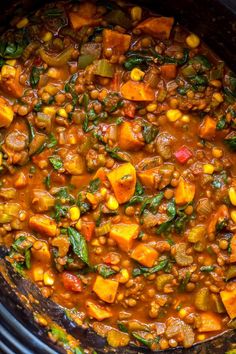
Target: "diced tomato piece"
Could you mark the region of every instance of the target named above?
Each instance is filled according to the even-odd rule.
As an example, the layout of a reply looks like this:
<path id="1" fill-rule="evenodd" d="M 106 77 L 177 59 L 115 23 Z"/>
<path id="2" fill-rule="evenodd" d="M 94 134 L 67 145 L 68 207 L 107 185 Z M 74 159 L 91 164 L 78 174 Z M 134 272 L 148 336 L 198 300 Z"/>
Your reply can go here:
<path id="1" fill-rule="evenodd" d="M 77 292 L 81 292 L 82 290 L 82 283 L 80 279 L 75 275 L 69 272 L 63 272 L 62 275 L 62 281 L 64 286 L 66 290 Z"/>
<path id="2" fill-rule="evenodd" d="M 124 115 L 130 118 L 134 118 L 135 116 L 136 105 L 132 103 L 128 103 L 126 104 L 125 104 L 124 108 L 123 112 L 124 110 Z"/>
<path id="3" fill-rule="evenodd" d="M 85 237 L 86 241 L 90 241 L 92 237 L 95 227 L 95 223 L 93 222 L 84 222 L 82 223 L 81 234 Z"/>
<path id="4" fill-rule="evenodd" d="M 34 65 L 36 66 L 40 66 L 43 62 L 40 56 L 39 56 L 35 58 L 34 61 Z"/>
<path id="5" fill-rule="evenodd" d="M 178 161 L 179 162 L 183 164 L 187 162 L 193 155 L 191 151 L 192 150 L 189 150 L 186 146 L 182 146 L 179 150 L 174 153 L 175 156 Z"/>

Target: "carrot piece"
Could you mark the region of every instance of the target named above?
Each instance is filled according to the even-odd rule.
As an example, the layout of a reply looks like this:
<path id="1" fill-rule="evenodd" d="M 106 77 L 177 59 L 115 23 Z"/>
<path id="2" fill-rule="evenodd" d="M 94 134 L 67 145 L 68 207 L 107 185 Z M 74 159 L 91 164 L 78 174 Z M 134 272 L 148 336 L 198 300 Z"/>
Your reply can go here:
<path id="1" fill-rule="evenodd" d="M 107 179 L 107 174 L 106 170 L 102 167 L 100 167 L 96 172 L 94 176 L 93 175 L 93 179 L 95 179 L 99 178 L 101 182 L 105 182 Z"/>
<path id="2" fill-rule="evenodd" d="M 158 256 L 158 255 L 157 251 L 153 248 L 147 245 L 141 244 L 139 244 L 132 252 L 130 257 L 134 259 L 143 265 L 147 267 L 152 267 L 154 264 Z"/>
<path id="3" fill-rule="evenodd" d="M 13 119 L 14 115 L 14 113 L 12 109 L 4 99 L 0 97 L 0 127 L 8 127 L 11 123 Z"/>
<path id="4" fill-rule="evenodd" d="M 86 303 L 87 313 L 90 317 L 94 318 L 99 321 L 101 321 L 107 318 L 113 317 L 111 311 L 109 311 L 91 301 L 87 300 Z"/>
<path id="5" fill-rule="evenodd" d="M 209 140 L 215 137 L 216 131 L 216 121 L 212 118 L 209 116 L 208 116 L 204 118 L 202 123 L 200 126 L 199 132 L 199 136 L 204 139 Z"/>
<path id="6" fill-rule="evenodd" d="M 93 290 L 100 299 L 108 303 L 113 303 L 115 299 L 119 284 L 118 281 L 109 279 L 105 279 L 99 275 L 98 275 L 93 286 Z"/>
<path id="7" fill-rule="evenodd" d="M 23 94 L 24 89 L 22 85 L 20 84 L 19 80 L 20 74 L 22 71 L 20 67 L 16 68 L 13 67 L 8 65 L 4 65 L 2 68 L 1 73 L 1 79 L 0 84 L 3 91 L 11 96 L 16 98 L 20 98 Z"/>
<path id="8" fill-rule="evenodd" d="M 44 235 L 52 237 L 57 235 L 57 225 L 55 221 L 51 218 L 45 215 L 36 214 L 29 218 L 29 225 L 31 229 Z"/>
<path id="9" fill-rule="evenodd" d="M 166 64 L 161 66 L 160 67 L 161 73 L 164 78 L 167 79 L 172 80 L 170 79 L 175 79 L 177 74 L 177 65 L 175 64 Z"/>
<path id="10" fill-rule="evenodd" d="M 220 292 L 220 295 L 223 303 L 225 307 L 227 312 L 231 319 L 235 318 L 236 316 L 236 305 L 235 307 L 236 299 L 236 286 L 234 289 L 226 290 Z"/>
<path id="11" fill-rule="evenodd" d="M 216 314 L 212 312 L 208 311 L 210 312 L 204 312 L 200 314 L 201 321 L 201 325 L 198 329 L 199 332 L 207 332 L 220 331 L 222 328 L 222 323 L 220 317 Z"/>
<path id="12" fill-rule="evenodd" d="M 122 204 L 127 202 L 133 195 L 135 191 L 136 179 L 136 171 L 134 167 L 131 163 L 126 163 L 112 170 L 107 176 L 110 182 L 116 198 L 118 202 L 118 203 Z"/>
<path id="13" fill-rule="evenodd" d="M 125 224 L 121 223 L 112 226 L 110 232 L 109 236 L 114 240 L 116 241 L 118 245 L 122 250 L 127 252 L 132 248 L 134 239 L 138 237 L 139 231 L 139 225 L 137 224 Z"/>
<path id="14" fill-rule="evenodd" d="M 83 27 L 84 26 L 94 26 L 100 23 L 102 19 L 97 19 L 95 18 L 96 12 L 96 7 L 93 3 L 87 2 L 80 4 L 77 12 L 70 12 L 69 14 L 69 18 L 73 29 L 77 30 Z"/>
<path id="15" fill-rule="evenodd" d="M 216 229 L 216 225 L 224 220 L 229 218 L 229 212 L 227 206 L 223 204 L 223 205 L 220 206 L 216 212 L 212 215 L 207 229 L 208 233 L 214 233 Z"/>
<path id="16" fill-rule="evenodd" d="M 230 262 L 232 263 L 236 262 L 236 233 L 232 238 L 230 243 L 231 251 L 230 258 Z"/>
<path id="17" fill-rule="evenodd" d="M 83 222 L 81 228 L 81 234 L 85 237 L 86 241 L 90 241 L 93 235 L 95 228 L 95 223 L 93 222 Z"/>
<path id="18" fill-rule="evenodd" d="M 122 150 L 129 150 L 133 151 L 138 150 L 144 146 L 144 142 L 138 139 L 137 135 L 133 130 L 133 123 L 131 122 L 123 121 L 125 122 L 121 123 L 118 129 L 118 144 Z"/>
<path id="19" fill-rule="evenodd" d="M 175 190 L 175 200 L 176 204 L 183 205 L 192 201 L 195 195 L 195 186 L 194 184 L 187 181 L 182 177 L 180 177 L 179 183 L 176 189 Z"/>
<path id="20" fill-rule="evenodd" d="M 143 32 L 161 40 L 169 39 L 171 30 L 174 23 L 174 18 L 172 17 L 151 17 L 141 22 L 136 28 L 141 30 Z"/>
<path id="21" fill-rule="evenodd" d="M 108 29 L 104 29 L 103 32 L 103 50 L 105 55 L 107 49 L 112 49 L 112 54 L 115 55 L 122 55 L 129 49 L 131 38 L 131 36 L 126 34 L 119 33 L 119 32 Z"/>
<path id="22" fill-rule="evenodd" d="M 121 93 L 124 98 L 133 101 L 153 101 L 155 97 L 155 93 L 153 89 L 146 83 L 142 82 L 138 82 L 130 80 L 129 79 L 121 88 Z"/>
<path id="23" fill-rule="evenodd" d="M 166 187 L 169 183 L 174 171 L 174 165 L 165 163 L 166 164 L 150 169 L 138 172 L 138 176 L 142 184 L 146 186 L 148 188 L 154 188 L 162 189 Z"/>

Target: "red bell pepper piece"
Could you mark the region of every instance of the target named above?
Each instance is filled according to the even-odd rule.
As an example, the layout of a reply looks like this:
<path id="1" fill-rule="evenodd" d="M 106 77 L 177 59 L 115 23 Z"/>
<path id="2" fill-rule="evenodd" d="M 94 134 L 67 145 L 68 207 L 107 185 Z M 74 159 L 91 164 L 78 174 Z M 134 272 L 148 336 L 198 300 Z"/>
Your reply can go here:
<path id="1" fill-rule="evenodd" d="M 82 225 L 81 230 L 81 234 L 85 237 L 86 241 L 90 241 L 93 235 L 93 233 L 95 229 L 95 223 L 93 222 L 83 222 Z"/>
<path id="2" fill-rule="evenodd" d="M 178 161 L 179 162 L 183 164 L 187 162 L 193 155 L 191 151 L 192 150 L 190 150 L 185 146 L 183 146 L 178 149 L 180 150 L 177 150 L 174 154 L 174 155 Z"/>
<path id="3" fill-rule="evenodd" d="M 77 292 L 81 292 L 82 290 L 82 283 L 80 279 L 75 275 L 69 272 L 63 272 L 62 275 L 62 281 L 64 286 L 66 290 Z"/>

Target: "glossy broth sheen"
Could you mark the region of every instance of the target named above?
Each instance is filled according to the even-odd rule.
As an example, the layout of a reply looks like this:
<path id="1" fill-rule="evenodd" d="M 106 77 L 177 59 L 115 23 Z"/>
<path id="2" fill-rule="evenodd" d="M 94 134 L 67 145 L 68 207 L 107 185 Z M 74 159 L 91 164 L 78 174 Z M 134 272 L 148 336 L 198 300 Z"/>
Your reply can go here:
<path id="1" fill-rule="evenodd" d="M 184 30 L 173 19 L 151 14 L 142 7 L 103 2 L 59 2 L 46 6 L 27 18 L 14 18 L 10 29 L 1 37 L 0 114 L 1 137 L 0 218 L 0 238 L 10 251 L 7 258 L 16 270 L 36 283 L 44 295 L 66 308 L 68 313 L 81 324 L 91 326 L 114 347 L 125 346 L 131 341 L 154 350 L 182 345 L 186 347 L 226 330 L 236 315 L 235 303 L 236 299 L 236 187 L 235 168 L 236 132 L 236 78 L 214 54 L 202 43 L 199 37 Z"/>

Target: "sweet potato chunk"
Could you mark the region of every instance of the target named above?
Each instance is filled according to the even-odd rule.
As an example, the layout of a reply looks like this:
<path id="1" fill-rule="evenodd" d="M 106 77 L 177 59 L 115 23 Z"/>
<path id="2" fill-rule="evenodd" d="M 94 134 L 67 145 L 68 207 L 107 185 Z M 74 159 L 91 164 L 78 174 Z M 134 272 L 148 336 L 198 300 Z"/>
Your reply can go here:
<path id="1" fill-rule="evenodd" d="M 135 259 L 137 261 L 141 264 L 147 267 L 152 267 L 154 264 L 158 256 L 158 255 L 157 251 L 153 248 L 147 245 L 141 244 L 140 244 L 132 251 L 131 256 L 131 258 Z"/>
<path id="2" fill-rule="evenodd" d="M 125 163 L 117 168 L 113 169 L 107 176 L 110 182 L 117 200 L 120 204 L 125 203 L 132 197 L 135 191 L 136 179 L 136 172 L 134 166 L 130 163 Z"/>
<path id="3" fill-rule="evenodd" d="M 13 119 L 14 115 L 14 113 L 12 109 L 4 99 L 0 98 L 0 127 L 8 127 L 11 123 Z"/>
<path id="4" fill-rule="evenodd" d="M 80 155 L 76 154 L 71 154 L 67 156 L 64 163 L 64 166 L 68 173 L 69 173 L 72 175 L 81 175 L 84 173 L 85 169 L 85 165 L 84 161 Z"/>
<path id="5" fill-rule="evenodd" d="M 69 18 L 73 29 L 78 30 L 84 26 L 95 26 L 99 24 L 101 20 L 94 17 L 96 14 L 96 7 L 93 3 L 89 2 L 85 2 L 80 4 L 77 12 L 70 12 L 69 14 Z"/>
<path id="6" fill-rule="evenodd" d="M 175 64 L 167 64 L 160 66 L 161 73 L 164 78 L 167 79 L 171 80 L 176 78 L 177 72 L 177 65 Z"/>
<path id="7" fill-rule="evenodd" d="M 138 237 L 139 231 L 139 225 L 135 224 L 127 224 L 119 223 L 121 224 L 116 224 L 112 226 L 109 236 L 114 240 L 116 241 L 118 245 L 122 250 L 127 252 L 132 248 L 134 239 Z"/>
<path id="8" fill-rule="evenodd" d="M 21 68 L 19 66 L 17 69 L 9 65 L 4 65 L 2 68 L 1 72 L 1 76 L 0 85 L 3 91 L 11 96 L 15 98 L 20 98 L 23 94 L 24 89 L 22 85 L 21 85 L 19 81 L 19 77 L 21 72 Z"/>
<path id="9" fill-rule="evenodd" d="M 160 166 L 150 169 L 143 171 L 138 172 L 138 176 L 142 184 L 146 186 L 148 188 L 157 188 L 160 190 L 164 188 L 170 183 L 174 170 L 174 165 L 166 163 Z"/>
<path id="10" fill-rule="evenodd" d="M 232 263 L 236 262 L 236 235 L 234 235 L 231 240 L 230 243 L 231 251 L 230 258 L 230 262 Z"/>
<path id="11" fill-rule="evenodd" d="M 124 98 L 133 101 L 153 101 L 155 97 L 155 93 L 153 89 L 146 83 L 142 82 L 138 82 L 130 80 L 129 79 L 121 88 L 121 93 Z"/>
<path id="12" fill-rule="evenodd" d="M 213 139 L 215 137 L 216 129 L 216 121 L 212 118 L 209 116 L 208 116 L 204 118 L 202 123 L 200 126 L 199 132 L 199 136 L 204 139 L 209 140 Z"/>
<path id="13" fill-rule="evenodd" d="M 223 204 L 224 205 L 221 205 L 215 213 L 210 217 L 210 221 L 208 225 L 208 233 L 214 233 L 216 229 L 216 225 L 224 220 L 229 218 L 229 212 L 227 206 Z"/>
<path id="14" fill-rule="evenodd" d="M 151 17 L 141 22 L 136 28 L 140 29 L 143 32 L 161 40 L 169 39 L 171 30 L 174 23 L 174 18 L 172 17 Z"/>
<path id="15" fill-rule="evenodd" d="M 121 149 L 123 150 L 134 151 L 138 150 L 144 146 L 144 142 L 138 139 L 137 135 L 133 130 L 133 126 L 132 122 L 130 122 L 124 121 L 119 127 L 118 139 L 118 143 Z"/>
<path id="16" fill-rule="evenodd" d="M 219 331 L 222 329 L 222 325 L 220 317 L 216 314 L 212 312 L 204 312 L 200 314 L 201 320 L 201 325 L 198 329 L 199 332 L 208 332 Z"/>
<path id="17" fill-rule="evenodd" d="M 175 191 L 175 198 L 176 204 L 181 205 L 183 205 L 192 201 L 194 197 L 195 193 L 195 186 L 194 184 L 187 181 L 183 178 L 181 177 L 178 185 Z"/>
<path id="18" fill-rule="evenodd" d="M 89 301 L 86 301 L 87 314 L 91 317 L 97 319 L 95 320 L 101 321 L 107 318 L 108 318 L 112 317 L 112 313 L 109 311 L 91 301 L 87 300 Z"/>
<path id="19" fill-rule="evenodd" d="M 122 55 L 129 49 L 131 38 L 131 36 L 126 34 L 119 33 L 119 32 L 108 29 L 104 29 L 103 34 L 103 49 L 105 54 L 106 49 L 111 48 L 112 50 L 112 54 L 115 55 Z"/>
<path id="20" fill-rule="evenodd" d="M 113 303 L 115 299 L 119 284 L 116 280 L 106 279 L 98 275 L 93 286 L 93 290 L 100 299 L 108 303 Z"/>
<path id="21" fill-rule="evenodd" d="M 235 307 L 236 301 L 236 286 L 234 289 L 226 290 L 220 292 L 220 295 L 223 303 L 225 307 L 227 312 L 231 319 L 234 319 L 236 316 L 236 305 Z"/>
<path id="22" fill-rule="evenodd" d="M 35 231 L 40 233 L 41 234 L 52 237 L 57 235 L 57 225 L 55 221 L 51 218 L 45 215 L 35 214 L 34 216 L 30 217 L 29 224 L 30 228 Z"/>

